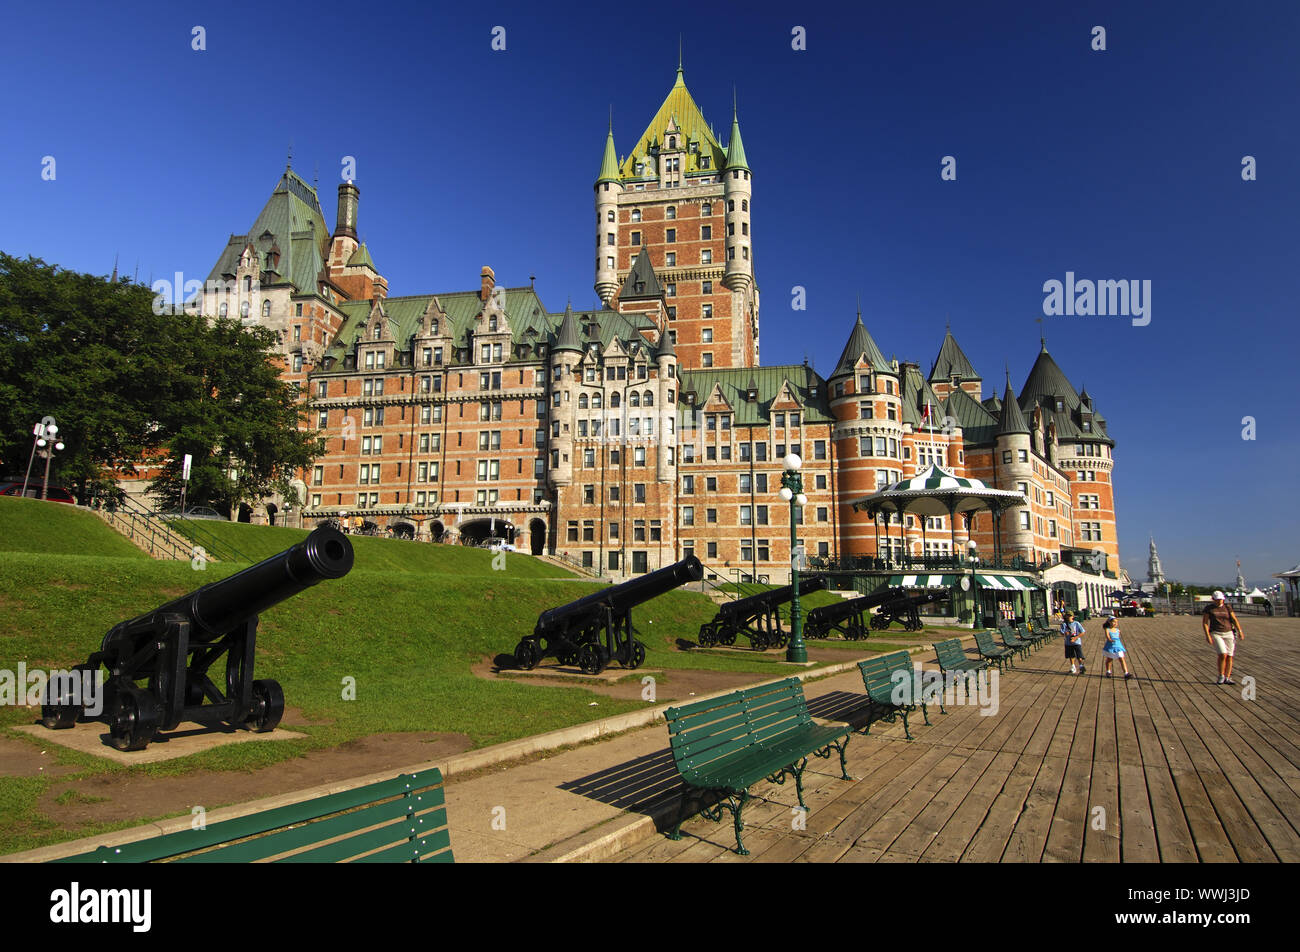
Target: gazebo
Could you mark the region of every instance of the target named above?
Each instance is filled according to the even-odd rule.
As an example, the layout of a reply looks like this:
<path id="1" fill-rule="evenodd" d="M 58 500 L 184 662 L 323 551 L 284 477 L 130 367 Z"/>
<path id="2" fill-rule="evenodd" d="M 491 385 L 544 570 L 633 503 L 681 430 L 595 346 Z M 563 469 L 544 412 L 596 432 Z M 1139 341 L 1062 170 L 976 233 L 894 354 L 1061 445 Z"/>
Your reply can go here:
<path id="1" fill-rule="evenodd" d="M 852 503 L 853 510 L 867 513 L 874 521 L 882 514 L 886 517 L 885 532 L 887 537 L 889 515 L 899 514 L 900 540 L 903 544 L 903 514 L 914 514 L 921 517 L 922 545 L 924 551 L 924 516 L 947 516 L 950 524 L 953 557 L 957 559 L 956 514 L 965 514 L 973 521 L 974 513 L 987 510 L 993 514 L 995 532 L 994 563 L 1000 560 L 1000 517 L 1005 510 L 1029 504 L 1026 497 L 1019 491 L 990 488 L 979 479 L 956 476 L 933 463 L 926 471 L 878 490 L 874 494 Z M 877 538 L 881 532 L 877 525 Z"/>
<path id="2" fill-rule="evenodd" d="M 1294 616 L 1300 612 L 1300 563 L 1291 569 L 1284 572 L 1274 574 L 1274 578 L 1282 579 L 1286 586 L 1287 615 Z"/>

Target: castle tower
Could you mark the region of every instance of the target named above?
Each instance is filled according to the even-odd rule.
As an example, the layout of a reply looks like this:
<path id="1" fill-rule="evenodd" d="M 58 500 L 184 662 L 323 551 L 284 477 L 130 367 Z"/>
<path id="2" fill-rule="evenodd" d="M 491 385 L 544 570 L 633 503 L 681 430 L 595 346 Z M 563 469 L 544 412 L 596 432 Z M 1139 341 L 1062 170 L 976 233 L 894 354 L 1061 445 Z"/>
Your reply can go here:
<path id="1" fill-rule="evenodd" d="M 574 412 L 577 402 L 573 394 L 576 384 L 575 367 L 583 352 L 571 302 L 567 306 L 553 346 L 550 351 L 551 377 L 549 414 L 552 429 L 549 443 L 551 456 L 548 477 L 552 489 L 569 486 L 573 479 L 573 456 Z"/>
<path id="2" fill-rule="evenodd" d="M 666 329 L 672 336 L 680 368 L 752 367 L 758 363 L 758 291 L 754 277 L 750 228 L 751 174 L 734 115 L 731 140 L 725 151 L 687 88 L 681 66 L 665 100 L 627 156 L 618 158 L 610 127 L 596 184 L 597 244 L 594 287 L 605 307 L 618 310 L 619 292 L 639 255 L 646 253 L 665 291 Z"/>
<path id="3" fill-rule="evenodd" d="M 1008 374 L 995 441 L 995 464 L 997 468 L 999 488 L 1015 490 L 1021 486 L 1032 487 L 1034 483 L 1033 452 L 1030 429 L 1012 390 Z M 1033 498 L 1027 493 L 1027 504 L 1023 507 L 1007 510 L 1001 521 L 1001 550 L 1004 556 L 1020 555 L 1027 558 L 1034 558 L 1033 511 L 1029 503 Z"/>
<path id="4" fill-rule="evenodd" d="M 832 431 L 837 469 L 838 524 L 840 535 L 838 546 L 841 557 L 877 556 L 876 526 L 852 511 L 851 501 L 872 494 L 878 487 L 905 477 L 902 456 L 903 418 L 899 369 L 886 360 L 863 323 L 860 312 L 838 363 L 828 380 L 831 412 L 836 422 Z M 885 545 L 898 546 L 899 523 L 891 521 L 888 532 L 882 531 L 879 541 L 882 556 Z"/>
<path id="5" fill-rule="evenodd" d="M 595 199 L 597 220 L 596 237 L 596 278 L 595 289 L 604 307 L 610 307 L 613 297 L 619 286 L 617 262 L 618 200 L 624 190 L 619 177 L 611 119 L 601 165 L 595 185 Z"/>

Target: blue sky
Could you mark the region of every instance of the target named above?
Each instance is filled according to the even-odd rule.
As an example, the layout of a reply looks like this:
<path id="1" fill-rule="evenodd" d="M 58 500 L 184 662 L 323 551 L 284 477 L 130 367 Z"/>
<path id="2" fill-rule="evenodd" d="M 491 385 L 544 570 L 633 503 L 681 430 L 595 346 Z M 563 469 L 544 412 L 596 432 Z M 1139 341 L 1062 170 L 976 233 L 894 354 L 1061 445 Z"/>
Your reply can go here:
<path id="1" fill-rule="evenodd" d="M 1122 561 L 1144 578 L 1147 538 L 1154 533 L 1168 575 L 1190 581 L 1230 582 L 1236 557 L 1252 582 L 1300 562 L 1295 501 L 1300 444 L 1296 410 L 1299 177 L 1300 4 L 1246 3 L 986 4 L 803 5 L 653 4 L 634 16 L 626 5 L 471 4 L 444 12 L 425 4 L 62 3 L 10 5 L 0 40 L 0 77 L 9 93 L 0 126 L 0 250 L 107 275 L 118 253 L 124 273 L 205 278 L 230 233 L 247 229 L 280 175 L 292 141 L 294 169 L 310 180 L 318 166 L 322 202 L 331 221 L 343 155 L 356 157 L 360 230 L 394 295 L 471 289 L 485 263 L 509 286 L 536 281 L 548 307 L 592 306 L 592 192 L 611 104 L 619 153 L 627 152 L 672 84 L 681 34 L 687 85 L 721 137 L 728 132 L 733 84 L 754 182 L 754 242 L 765 365 L 809 360 L 828 372 L 854 323 L 855 297 L 882 351 L 930 367 L 948 321 L 990 390 L 1024 383 L 1044 329 L 1050 350 L 1077 388 L 1086 383 L 1118 444 L 1115 477 Z M 1077 278 L 1150 280 L 1152 321 L 1142 328 L 1122 317 L 1043 316 L 1044 281 Z M 807 288 L 808 311 L 791 311 L 792 287 Z M 955 157 L 957 180 L 941 181 L 940 161 Z M 193 26 L 205 27 L 206 51 L 191 49 Z M 1256 159 L 1257 180 L 1242 181 L 1242 160 Z M 493 27 L 505 27 L 505 51 L 492 51 Z M 1106 50 L 1091 49 L 1096 25 L 1106 28 Z M 806 50 L 791 49 L 794 27 L 806 29 Z M 55 157 L 56 179 L 42 180 L 43 157 Z M 1255 440 L 1242 439 L 1246 416 L 1255 418 Z"/>

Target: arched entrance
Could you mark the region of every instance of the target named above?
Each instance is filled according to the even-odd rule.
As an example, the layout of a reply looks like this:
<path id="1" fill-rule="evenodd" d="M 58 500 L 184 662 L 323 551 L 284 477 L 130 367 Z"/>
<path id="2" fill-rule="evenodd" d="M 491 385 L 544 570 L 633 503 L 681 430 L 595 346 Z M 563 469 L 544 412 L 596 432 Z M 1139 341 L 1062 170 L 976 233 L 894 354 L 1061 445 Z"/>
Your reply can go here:
<path id="1" fill-rule="evenodd" d="M 243 523 L 251 523 L 252 519 L 252 508 L 246 503 L 240 503 L 238 510 L 238 516 L 237 521 Z"/>
<path id="2" fill-rule="evenodd" d="M 416 532 L 415 526 L 410 523 L 402 521 L 391 524 L 390 529 L 394 537 L 411 540 L 415 538 Z"/>
<path id="3" fill-rule="evenodd" d="M 507 542 L 512 542 L 515 532 L 514 527 L 511 523 L 499 518 L 494 520 L 485 518 L 480 518 L 460 522 L 459 527 L 460 541 L 462 545 L 480 546 L 492 539 L 496 539 Z"/>
<path id="4" fill-rule="evenodd" d="M 272 503 L 267 503 L 266 508 L 268 521 L 268 525 L 275 526 L 278 511 L 276 505 Z"/>
<path id="5" fill-rule="evenodd" d="M 530 536 L 530 550 L 532 555 L 537 556 L 544 555 L 546 539 L 546 526 L 543 520 L 534 518 L 529 522 Z"/>
<path id="6" fill-rule="evenodd" d="M 438 520 L 434 520 L 429 527 L 429 534 L 431 542 L 438 543 L 444 541 L 445 528 L 442 522 Z"/>

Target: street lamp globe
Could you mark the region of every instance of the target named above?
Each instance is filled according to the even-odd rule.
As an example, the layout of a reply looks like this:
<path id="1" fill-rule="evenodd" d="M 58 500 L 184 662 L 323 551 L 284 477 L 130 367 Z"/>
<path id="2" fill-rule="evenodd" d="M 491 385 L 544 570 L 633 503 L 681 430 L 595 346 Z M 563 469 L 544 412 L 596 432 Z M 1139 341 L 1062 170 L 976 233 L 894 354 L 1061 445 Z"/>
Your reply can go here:
<path id="1" fill-rule="evenodd" d="M 802 465 L 802 461 L 800 457 L 793 453 L 791 453 L 784 458 L 784 466 L 786 470 L 798 471 Z"/>
<path id="2" fill-rule="evenodd" d="M 787 487 L 783 486 L 779 491 L 778 495 L 784 502 L 789 502 L 793 496 L 792 491 Z"/>
<path id="3" fill-rule="evenodd" d="M 807 496 L 803 493 L 799 493 L 796 498 L 797 504 L 800 506 L 805 506 L 807 502 Z"/>

